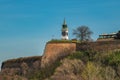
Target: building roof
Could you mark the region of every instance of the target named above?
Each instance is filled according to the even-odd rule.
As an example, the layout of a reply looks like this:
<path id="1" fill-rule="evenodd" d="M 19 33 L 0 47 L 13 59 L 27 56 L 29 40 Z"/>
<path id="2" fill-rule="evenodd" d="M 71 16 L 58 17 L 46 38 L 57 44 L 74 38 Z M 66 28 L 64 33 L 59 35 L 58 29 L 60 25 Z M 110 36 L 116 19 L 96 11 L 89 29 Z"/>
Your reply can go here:
<path id="1" fill-rule="evenodd" d="M 103 36 L 114 35 L 118 33 L 112 33 L 110 34 L 102 34 L 99 36 Z"/>
<path id="2" fill-rule="evenodd" d="M 64 20 L 63 25 L 67 25 L 66 22 L 65 17 Z"/>
<path id="3" fill-rule="evenodd" d="M 68 30 L 67 23 L 66 25 L 66 21 L 65 18 L 62 26 L 62 31 L 67 30 Z"/>

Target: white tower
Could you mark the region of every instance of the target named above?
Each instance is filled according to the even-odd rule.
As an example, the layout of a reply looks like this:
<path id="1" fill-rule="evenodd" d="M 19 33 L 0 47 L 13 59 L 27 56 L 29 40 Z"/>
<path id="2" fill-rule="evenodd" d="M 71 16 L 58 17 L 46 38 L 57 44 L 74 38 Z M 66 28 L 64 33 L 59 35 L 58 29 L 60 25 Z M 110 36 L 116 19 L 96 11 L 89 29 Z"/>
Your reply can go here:
<path id="1" fill-rule="evenodd" d="M 62 40 L 68 40 L 68 29 L 65 19 L 64 20 L 62 27 Z"/>

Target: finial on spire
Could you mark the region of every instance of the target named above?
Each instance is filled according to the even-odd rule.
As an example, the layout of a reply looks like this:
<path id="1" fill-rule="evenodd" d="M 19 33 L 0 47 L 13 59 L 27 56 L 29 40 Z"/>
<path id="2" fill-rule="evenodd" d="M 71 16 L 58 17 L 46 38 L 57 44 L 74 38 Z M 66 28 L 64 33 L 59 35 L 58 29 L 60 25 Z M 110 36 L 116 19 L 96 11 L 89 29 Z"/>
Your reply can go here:
<path id="1" fill-rule="evenodd" d="M 64 21 L 63 25 L 66 25 L 66 21 L 64 17 Z"/>

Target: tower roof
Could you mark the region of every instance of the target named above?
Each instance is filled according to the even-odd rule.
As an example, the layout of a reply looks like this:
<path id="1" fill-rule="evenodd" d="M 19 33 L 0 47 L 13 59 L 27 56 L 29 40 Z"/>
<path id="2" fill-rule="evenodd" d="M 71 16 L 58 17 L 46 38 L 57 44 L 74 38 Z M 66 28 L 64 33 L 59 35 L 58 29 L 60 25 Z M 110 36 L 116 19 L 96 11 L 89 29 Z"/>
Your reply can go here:
<path id="1" fill-rule="evenodd" d="M 64 20 L 63 25 L 66 25 L 66 21 L 64 17 Z"/>
<path id="2" fill-rule="evenodd" d="M 68 31 L 68 29 L 65 18 L 64 17 L 64 21 L 62 27 L 62 31 Z"/>

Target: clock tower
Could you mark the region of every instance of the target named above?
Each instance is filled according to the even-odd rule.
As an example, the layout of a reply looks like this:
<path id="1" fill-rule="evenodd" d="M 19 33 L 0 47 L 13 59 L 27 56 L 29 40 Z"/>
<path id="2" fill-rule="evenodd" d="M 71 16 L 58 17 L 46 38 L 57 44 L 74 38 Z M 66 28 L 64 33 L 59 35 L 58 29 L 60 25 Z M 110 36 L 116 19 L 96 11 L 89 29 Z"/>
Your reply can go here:
<path id="1" fill-rule="evenodd" d="M 68 29 L 65 19 L 64 20 L 62 27 L 62 31 L 61 29 L 62 33 L 62 40 L 68 40 Z"/>

